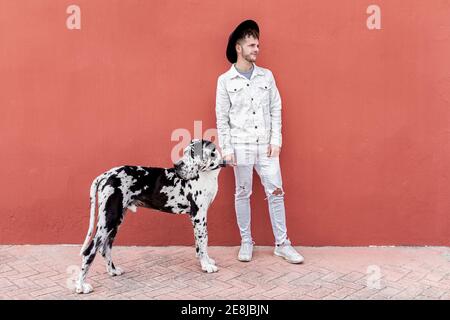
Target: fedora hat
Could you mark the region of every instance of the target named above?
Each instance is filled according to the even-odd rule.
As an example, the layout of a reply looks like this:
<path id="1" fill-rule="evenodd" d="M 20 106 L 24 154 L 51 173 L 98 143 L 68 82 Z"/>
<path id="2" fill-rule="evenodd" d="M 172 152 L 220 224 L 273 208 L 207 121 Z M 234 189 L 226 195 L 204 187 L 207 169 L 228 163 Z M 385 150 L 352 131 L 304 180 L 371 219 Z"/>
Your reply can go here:
<path id="1" fill-rule="evenodd" d="M 237 60 L 237 53 L 235 47 L 235 45 L 238 39 L 242 37 L 242 33 L 246 30 L 251 29 L 255 30 L 259 33 L 259 29 L 258 25 L 255 21 L 251 20 L 246 20 L 242 22 L 241 22 L 230 35 L 228 41 L 227 49 L 226 50 L 226 54 L 227 58 L 230 63 L 235 63 Z"/>

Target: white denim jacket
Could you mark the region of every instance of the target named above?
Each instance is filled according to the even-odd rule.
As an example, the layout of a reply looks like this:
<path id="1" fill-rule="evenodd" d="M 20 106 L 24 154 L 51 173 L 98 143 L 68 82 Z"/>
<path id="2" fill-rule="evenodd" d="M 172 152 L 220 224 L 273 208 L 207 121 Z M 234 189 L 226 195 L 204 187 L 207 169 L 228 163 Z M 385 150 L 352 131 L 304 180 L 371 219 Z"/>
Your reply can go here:
<path id="1" fill-rule="evenodd" d="M 219 76 L 217 85 L 216 100 L 216 116 L 219 145 L 222 151 L 223 156 L 234 154 L 233 145 L 242 143 L 261 144 L 273 144 L 281 147 L 282 143 L 281 126 L 281 99 L 272 72 L 267 69 L 259 67 L 254 64 L 254 69 L 252 74 L 250 80 L 239 73 L 236 69 L 234 65 L 225 73 Z"/>

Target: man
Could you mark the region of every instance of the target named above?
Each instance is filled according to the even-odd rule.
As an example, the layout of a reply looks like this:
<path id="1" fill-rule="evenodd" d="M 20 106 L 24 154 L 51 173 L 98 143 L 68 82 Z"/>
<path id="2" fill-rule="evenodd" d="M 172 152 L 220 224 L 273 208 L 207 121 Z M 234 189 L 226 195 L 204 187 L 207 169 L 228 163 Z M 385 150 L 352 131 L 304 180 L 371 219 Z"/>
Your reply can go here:
<path id="1" fill-rule="evenodd" d="M 228 61 L 233 64 L 229 70 L 218 78 L 216 98 L 216 112 L 219 143 L 225 161 L 233 165 L 235 177 L 235 209 L 241 237 L 241 245 L 238 256 L 238 260 L 247 262 L 252 259 L 253 243 L 250 224 L 251 219 L 250 196 L 252 192 L 252 176 L 254 167 L 260 177 L 267 196 L 270 216 L 275 242 L 274 254 L 282 257 L 292 263 L 302 263 L 304 259 L 292 246 L 287 236 L 284 201 L 284 197 L 279 160 L 279 156 L 282 143 L 281 128 L 281 99 L 271 71 L 255 65 L 259 49 L 259 28 L 256 22 L 247 20 L 237 26 L 229 38 L 226 54 Z"/>

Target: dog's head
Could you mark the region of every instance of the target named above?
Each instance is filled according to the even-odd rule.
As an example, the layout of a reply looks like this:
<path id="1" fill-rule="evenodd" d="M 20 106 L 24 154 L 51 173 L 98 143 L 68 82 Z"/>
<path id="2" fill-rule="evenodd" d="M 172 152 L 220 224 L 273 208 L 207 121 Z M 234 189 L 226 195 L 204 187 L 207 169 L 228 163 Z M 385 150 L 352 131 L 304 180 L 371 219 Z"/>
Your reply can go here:
<path id="1" fill-rule="evenodd" d="M 189 145 L 184 149 L 183 156 L 178 162 L 174 164 L 177 175 L 183 179 L 188 180 L 198 177 L 199 171 L 203 171 L 204 172 L 219 169 L 222 165 L 222 158 L 214 143 L 207 140 L 202 140 L 196 139 L 191 141 Z"/>

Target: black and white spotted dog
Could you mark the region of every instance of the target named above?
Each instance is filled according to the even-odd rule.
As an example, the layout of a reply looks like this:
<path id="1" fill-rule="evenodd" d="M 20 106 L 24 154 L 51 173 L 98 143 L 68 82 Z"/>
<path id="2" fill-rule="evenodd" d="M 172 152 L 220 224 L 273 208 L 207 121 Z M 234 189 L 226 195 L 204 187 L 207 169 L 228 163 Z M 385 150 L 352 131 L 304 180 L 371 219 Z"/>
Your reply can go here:
<path id="1" fill-rule="evenodd" d="M 189 214 L 194 227 L 194 233 L 197 257 L 199 258 L 202 270 L 210 273 L 218 270 L 213 259 L 208 256 L 207 249 L 208 236 L 207 231 L 207 210 L 217 194 L 220 167 L 224 166 L 220 154 L 212 142 L 204 140 L 192 140 L 188 147 L 184 148 L 184 154 L 181 160 L 176 163 L 172 169 L 135 166 L 123 166 L 114 168 L 100 175 L 93 181 L 90 191 L 90 221 L 88 233 L 80 253 L 82 257 L 82 267 L 76 287 L 76 293 L 88 293 L 92 291 L 92 286 L 85 282 L 88 270 L 96 255 L 98 250 L 105 259 L 107 271 L 111 276 L 122 275 L 122 270 L 114 265 L 111 256 L 112 245 L 127 209 L 136 212 L 136 207 L 145 207 L 175 214 Z M 95 236 L 91 239 L 95 218 L 97 193 L 98 195 L 98 221 Z"/>

